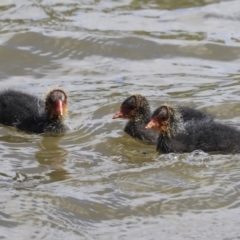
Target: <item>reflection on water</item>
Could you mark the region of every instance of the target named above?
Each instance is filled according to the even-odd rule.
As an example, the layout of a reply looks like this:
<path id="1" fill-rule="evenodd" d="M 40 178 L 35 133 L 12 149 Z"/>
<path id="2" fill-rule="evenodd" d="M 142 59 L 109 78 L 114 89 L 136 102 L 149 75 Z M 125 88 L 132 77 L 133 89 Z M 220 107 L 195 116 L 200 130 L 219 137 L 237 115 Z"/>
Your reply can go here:
<path id="1" fill-rule="evenodd" d="M 50 178 L 49 180 L 50 182 L 59 181 L 66 179 L 68 174 L 66 170 L 64 168 L 65 161 L 68 154 L 68 151 L 59 145 L 60 143 L 61 138 L 59 137 L 43 137 L 41 141 L 38 145 L 40 150 L 35 153 L 35 157 L 39 164 L 40 164 L 40 168 L 44 166 L 46 169 L 46 165 L 48 169 L 47 171 L 51 171 L 46 175 Z"/>
<path id="2" fill-rule="evenodd" d="M 156 153 L 155 146 L 146 145 L 131 138 L 122 131 L 127 121 L 122 119 L 117 121 L 112 120 L 112 116 L 118 109 L 123 100 L 133 93 L 141 93 L 148 98 L 153 109 L 166 102 L 188 105 L 212 114 L 227 124 L 240 127 L 239 47 L 239 1 L 196 1 L 190 0 L 168 1 L 145 0 L 121 1 L 69 1 L 49 0 L 29 1 L 21 0 L 13 2 L 5 0 L 0 2 L 0 88 L 4 89 L 13 87 L 42 97 L 52 86 L 61 86 L 69 93 L 69 122 L 71 132 L 61 136 L 38 135 L 25 133 L 10 127 L 0 126 L 0 185 L 1 189 L 0 210 L 0 238 L 11 239 L 157 239 L 213 239 L 239 239 L 240 175 L 240 155 L 214 155 L 198 151 L 187 154 L 172 154 L 160 155 Z"/>

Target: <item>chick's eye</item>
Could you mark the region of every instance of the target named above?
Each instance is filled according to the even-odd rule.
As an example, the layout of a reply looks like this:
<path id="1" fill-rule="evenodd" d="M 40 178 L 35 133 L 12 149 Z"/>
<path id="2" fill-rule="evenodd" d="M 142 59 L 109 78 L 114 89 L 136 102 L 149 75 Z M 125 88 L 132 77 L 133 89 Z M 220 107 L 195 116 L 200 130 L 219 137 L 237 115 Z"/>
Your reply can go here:
<path id="1" fill-rule="evenodd" d="M 136 108 L 136 106 L 132 104 L 124 104 L 123 103 L 122 108 L 128 110 L 132 110 Z"/>
<path id="2" fill-rule="evenodd" d="M 130 105 L 129 104 L 128 109 L 133 110 L 137 107 L 133 105 Z"/>
<path id="3" fill-rule="evenodd" d="M 166 119 L 167 121 L 167 117 L 162 115 L 161 118 L 161 120 L 165 121 Z"/>

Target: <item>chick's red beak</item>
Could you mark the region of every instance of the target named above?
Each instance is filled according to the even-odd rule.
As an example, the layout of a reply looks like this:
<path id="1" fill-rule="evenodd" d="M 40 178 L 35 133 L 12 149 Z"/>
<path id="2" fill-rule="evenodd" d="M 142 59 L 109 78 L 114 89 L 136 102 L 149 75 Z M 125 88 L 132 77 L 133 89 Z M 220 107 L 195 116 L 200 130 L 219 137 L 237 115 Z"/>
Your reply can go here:
<path id="1" fill-rule="evenodd" d="M 156 121 L 152 119 L 146 126 L 145 128 L 147 129 L 151 129 L 156 127 L 157 126 L 157 122 Z"/>
<path id="2" fill-rule="evenodd" d="M 121 111 L 120 109 L 116 114 L 114 114 L 113 118 L 112 116 L 113 119 L 122 118 L 123 116 L 122 112 Z"/>
<path id="3" fill-rule="evenodd" d="M 57 113 L 61 116 L 63 115 L 63 105 L 61 100 L 56 100 L 56 109 Z"/>

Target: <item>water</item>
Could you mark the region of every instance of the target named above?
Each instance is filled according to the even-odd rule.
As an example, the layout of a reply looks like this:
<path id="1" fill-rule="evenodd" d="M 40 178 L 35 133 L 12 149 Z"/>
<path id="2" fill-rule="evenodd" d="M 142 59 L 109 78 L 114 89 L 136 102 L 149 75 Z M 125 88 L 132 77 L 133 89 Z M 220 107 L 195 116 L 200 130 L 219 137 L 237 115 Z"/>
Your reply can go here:
<path id="1" fill-rule="evenodd" d="M 47 91 L 53 87 L 60 86 L 67 91 L 70 99 L 68 122 L 73 130 L 62 137 L 44 136 L 24 133 L 10 127 L 0 126 L 0 239 L 7 239 L 182 239 L 240 239 L 240 155 L 213 155 L 197 151 L 189 154 L 172 154 L 160 155 L 156 153 L 154 146 L 145 145 L 132 139 L 123 132 L 125 120 L 112 120 L 112 116 L 118 109 L 122 101 L 132 93 L 136 92 L 144 94 L 152 104 L 153 109 L 165 102 L 180 103 L 211 113 L 227 124 L 240 127 L 240 79 L 239 75 L 240 67 L 240 14 L 239 1 L 194 1 L 188 0 L 170 1 L 144 0 L 122 1 L 34 0 L 1 0 L 0 8 L 0 89 L 14 88 L 29 92 L 43 98 Z"/>

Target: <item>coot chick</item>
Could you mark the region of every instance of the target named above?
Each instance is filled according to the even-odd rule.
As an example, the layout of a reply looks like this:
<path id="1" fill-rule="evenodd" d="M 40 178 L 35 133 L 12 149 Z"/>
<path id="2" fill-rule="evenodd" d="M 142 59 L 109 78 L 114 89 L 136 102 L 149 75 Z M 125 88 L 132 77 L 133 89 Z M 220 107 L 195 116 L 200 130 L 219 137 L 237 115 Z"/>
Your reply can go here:
<path id="1" fill-rule="evenodd" d="M 148 122 L 150 121 L 151 115 L 151 111 L 149 103 L 147 99 L 143 96 L 139 94 L 137 94 L 129 97 L 123 102 L 121 106 L 119 111 L 113 116 L 113 119 L 120 118 L 128 119 L 129 120 L 124 129 L 125 132 L 134 138 L 141 140 L 149 144 L 156 144 L 157 142 L 158 135 L 156 131 L 152 130 L 148 131 L 146 131 L 145 127 Z"/>
<path id="2" fill-rule="evenodd" d="M 228 126 L 218 122 L 212 120 L 208 118 L 204 118 L 197 121 L 191 120 L 184 123 L 179 107 L 173 107 L 169 105 L 163 105 L 154 111 L 150 121 L 146 127 L 146 129 L 151 129 L 153 128 L 159 132 L 159 135 L 157 143 L 157 151 L 163 153 L 172 153 L 170 152 L 178 153 L 191 152 L 195 150 L 201 150 L 207 152 L 232 153 L 240 152 L 240 131 L 233 127 Z"/>
<path id="3" fill-rule="evenodd" d="M 63 133 L 69 130 L 68 126 L 63 123 L 64 118 L 67 114 L 67 95 L 62 89 L 56 88 L 47 93 L 46 97 L 45 102 L 33 95 L 15 90 L 7 90 L 0 93 L 0 123 L 5 125 L 12 126 L 22 130 L 37 133 L 51 132 L 54 133 Z"/>
<path id="4" fill-rule="evenodd" d="M 120 118 L 128 119 L 129 120 L 124 129 L 125 132 L 134 138 L 141 140 L 143 140 L 147 143 L 152 144 L 157 144 L 158 133 L 156 131 L 148 130 L 147 131 L 145 127 L 150 120 L 152 115 L 149 102 L 145 97 L 139 94 L 135 94 L 127 98 L 122 104 L 119 111 L 113 116 L 113 119 Z M 209 115 L 195 109 L 189 107 L 181 106 L 180 105 L 179 110 L 181 112 L 183 121 L 188 121 L 193 119 L 198 120 L 203 119 L 207 119 L 212 120 L 213 118 Z"/>

